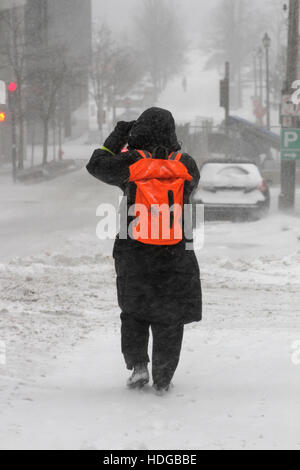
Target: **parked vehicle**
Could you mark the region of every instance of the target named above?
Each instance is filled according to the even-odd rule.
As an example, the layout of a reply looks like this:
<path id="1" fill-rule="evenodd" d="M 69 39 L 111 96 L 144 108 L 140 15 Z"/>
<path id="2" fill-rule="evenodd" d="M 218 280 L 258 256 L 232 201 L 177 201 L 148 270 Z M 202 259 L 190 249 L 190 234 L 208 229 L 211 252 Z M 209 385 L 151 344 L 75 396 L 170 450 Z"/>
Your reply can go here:
<path id="1" fill-rule="evenodd" d="M 200 172 L 201 176 L 200 184 L 193 197 L 193 204 L 205 204 L 205 216 L 206 220 L 258 220 L 268 213 L 270 205 L 270 191 L 267 183 L 263 178 L 258 167 L 252 162 L 241 160 L 209 160 L 203 164 Z"/>

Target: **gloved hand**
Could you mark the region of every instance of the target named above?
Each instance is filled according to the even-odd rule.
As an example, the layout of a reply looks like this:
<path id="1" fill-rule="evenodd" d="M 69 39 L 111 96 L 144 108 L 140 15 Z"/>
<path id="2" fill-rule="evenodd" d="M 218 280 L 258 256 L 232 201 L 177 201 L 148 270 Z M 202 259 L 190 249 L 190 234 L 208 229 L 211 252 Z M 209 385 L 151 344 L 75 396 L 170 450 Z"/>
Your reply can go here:
<path id="1" fill-rule="evenodd" d="M 125 121 L 119 121 L 116 126 L 115 131 L 119 133 L 120 135 L 125 136 L 125 135 L 128 136 L 132 128 L 136 121 L 127 122 Z"/>
<path id="2" fill-rule="evenodd" d="M 123 121 L 119 121 L 114 130 L 109 137 L 105 140 L 104 146 L 112 152 L 116 154 L 120 153 L 122 149 L 128 142 L 128 138 L 131 130 L 136 121 L 127 122 Z"/>

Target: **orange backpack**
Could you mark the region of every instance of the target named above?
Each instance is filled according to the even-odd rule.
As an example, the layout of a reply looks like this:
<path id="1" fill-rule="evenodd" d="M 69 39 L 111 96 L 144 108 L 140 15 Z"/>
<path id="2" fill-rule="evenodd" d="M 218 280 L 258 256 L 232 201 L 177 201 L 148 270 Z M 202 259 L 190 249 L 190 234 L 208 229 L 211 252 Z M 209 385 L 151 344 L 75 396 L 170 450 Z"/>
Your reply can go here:
<path id="1" fill-rule="evenodd" d="M 134 211 L 131 215 L 136 217 L 132 227 L 132 235 L 134 239 L 144 244 L 157 245 L 174 245 L 179 243 L 183 238 L 183 230 L 182 226 L 184 186 L 185 181 L 192 181 L 192 177 L 185 166 L 180 161 L 182 154 L 176 152 L 170 154 L 167 160 L 163 159 L 154 159 L 148 151 L 137 150 L 142 159 L 130 166 L 130 177 L 129 181 L 135 183 L 137 187 Z"/>

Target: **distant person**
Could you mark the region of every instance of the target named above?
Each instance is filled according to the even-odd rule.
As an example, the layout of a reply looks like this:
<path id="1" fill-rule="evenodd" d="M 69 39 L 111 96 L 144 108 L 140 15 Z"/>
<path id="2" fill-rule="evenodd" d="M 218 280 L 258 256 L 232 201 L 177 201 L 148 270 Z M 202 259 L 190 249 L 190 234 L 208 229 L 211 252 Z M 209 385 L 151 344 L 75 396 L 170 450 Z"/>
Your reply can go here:
<path id="1" fill-rule="evenodd" d="M 185 77 L 183 77 L 182 82 L 182 87 L 184 92 L 186 93 L 187 91 L 187 86 L 188 86 L 187 82 L 187 78 Z"/>
<path id="2" fill-rule="evenodd" d="M 64 152 L 61 147 L 58 151 L 58 155 L 59 161 L 62 161 L 64 156 Z"/>
<path id="3" fill-rule="evenodd" d="M 117 280 L 118 299 L 121 310 L 121 323 L 122 348 L 127 368 L 134 371 L 127 384 L 129 388 L 140 388 L 149 383 L 148 363 L 150 362 L 148 354 L 149 330 L 151 326 L 153 337 L 153 347 L 152 366 L 154 390 L 160 395 L 168 390 L 179 362 L 185 324 L 200 321 L 202 316 L 202 299 L 199 268 L 194 251 L 186 250 L 187 239 L 170 232 L 170 238 L 162 240 L 160 234 L 156 240 L 149 235 L 142 235 L 137 232 L 122 240 L 118 234 L 115 243 L 114 252 Z M 158 108 L 151 108 L 144 112 L 136 122 L 119 122 L 100 150 L 95 151 L 87 167 L 88 171 L 102 182 L 119 187 L 127 197 L 128 208 L 143 200 L 150 213 L 154 207 L 149 201 L 167 200 L 167 208 L 177 202 L 188 203 L 192 191 L 197 187 L 200 177 L 196 162 L 187 154 L 179 154 L 180 146 L 177 140 L 173 116 L 169 111 Z M 175 223 L 168 210 L 170 228 L 174 231 Z M 120 153 L 127 143 L 129 147 L 125 153 Z M 130 217 L 127 230 L 135 217 Z"/>

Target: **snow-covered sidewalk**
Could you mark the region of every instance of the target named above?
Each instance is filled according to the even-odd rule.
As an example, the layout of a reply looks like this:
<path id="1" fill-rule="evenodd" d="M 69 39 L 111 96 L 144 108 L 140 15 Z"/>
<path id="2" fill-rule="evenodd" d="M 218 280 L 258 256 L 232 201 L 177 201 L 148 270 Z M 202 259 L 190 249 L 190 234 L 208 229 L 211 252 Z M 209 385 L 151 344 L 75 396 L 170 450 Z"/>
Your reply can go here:
<path id="1" fill-rule="evenodd" d="M 186 338 L 182 362 L 176 378 L 176 386 L 168 397 L 160 398 L 153 395 L 150 388 L 140 392 L 130 392 L 123 387 L 124 376 L 120 354 L 118 337 L 113 331 L 109 334 L 99 331 L 83 342 L 78 348 L 58 357 L 59 365 L 47 376 L 19 386 L 1 414 L 1 448 L 50 449 L 273 449 L 300 449 L 299 432 L 299 371 L 290 361 L 290 345 L 297 335 L 291 330 L 224 328 L 212 331 L 206 328 L 189 328 Z"/>
<path id="2" fill-rule="evenodd" d="M 181 364 L 175 379 L 175 386 L 170 395 L 162 399 L 158 398 L 148 389 L 140 393 L 126 391 L 124 384 L 127 376 L 120 353 L 118 309 L 116 305 L 115 277 L 111 258 L 100 254 L 80 255 L 90 240 L 87 233 L 77 240 L 68 241 L 65 253 L 47 253 L 14 260 L 0 268 L 1 288 L 1 335 L 5 337 L 7 346 L 7 365 L 1 368 L 0 389 L 1 411 L 0 448 L 35 448 L 160 449 L 283 448 L 300 448 L 299 433 L 299 417 L 300 367 L 292 363 L 293 344 L 300 339 L 299 316 L 300 252 L 284 258 L 266 256 L 255 259 L 240 256 L 236 259 L 224 257 L 208 258 L 201 262 L 205 305 L 203 324 L 187 327 Z M 218 226 L 212 225 L 207 230 L 215 232 Z"/>

